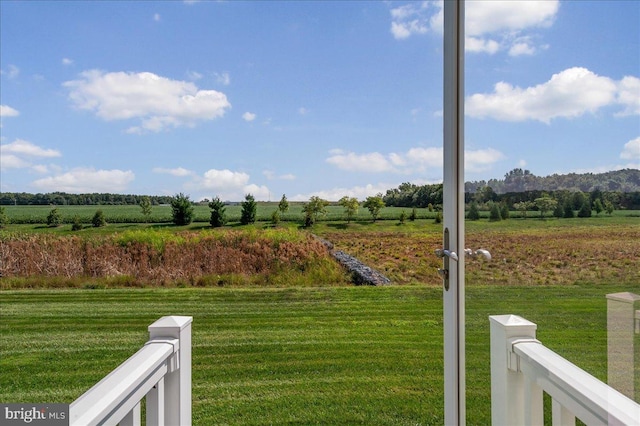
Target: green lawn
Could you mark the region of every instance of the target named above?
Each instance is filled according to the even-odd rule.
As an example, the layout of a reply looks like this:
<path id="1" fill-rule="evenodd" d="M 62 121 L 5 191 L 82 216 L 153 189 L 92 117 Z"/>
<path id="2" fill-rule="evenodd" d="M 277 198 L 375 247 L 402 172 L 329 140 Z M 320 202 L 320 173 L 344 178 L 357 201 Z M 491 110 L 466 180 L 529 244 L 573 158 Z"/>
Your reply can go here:
<path id="1" fill-rule="evenodd" d="M 147 326 L 162 315 L 193 315 L 193 416 L 195 425 L 234 424 L 301 424 L 442 425 L 443 419 L 442 289 L 417 286 L 262 289 L 251 288 L 70 290 L 48 291 L 0 291 L 0 402 L 71 402 L 139 348 L 147 340 Z M 507 287 L 467 286 L 467 424 L 490 424 L 489 314 L 518 314 L 538 324 L 538 337 L 544 344 L 601 379 L 606 379 L 606 293 L 625 291 L 640 293 L 640 288 L 622 288 L 614 284 L 595 284 L 579 286 Z"/>

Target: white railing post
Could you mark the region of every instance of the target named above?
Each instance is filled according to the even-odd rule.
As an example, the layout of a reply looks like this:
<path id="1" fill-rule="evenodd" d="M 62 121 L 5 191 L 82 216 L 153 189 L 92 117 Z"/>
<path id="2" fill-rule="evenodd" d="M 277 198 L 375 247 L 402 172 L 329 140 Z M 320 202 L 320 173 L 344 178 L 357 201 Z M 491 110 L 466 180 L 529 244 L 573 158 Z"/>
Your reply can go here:
<path id="1" fill-rule="evenodd" d="M 179 339 L 179 346 L 178 357 L 174 359 L 168 373 L 164 376 L 164 383 L 160 385 L 160 391 L 164 393 L 164 420 L 167 425 L 189 426 L 192 424 L 191 389 L 191 329 L 192 317 L 180 316 L 167 316 L 161 318 L 149 326 L 150 340 L 166 338 L 171 339 Z"/>
<path id="2" fill-rule="evenodd" d="M 497 315 L 490 317 L 491 373 L 491 402 L 492 424 L 496 426 L 522 425 L 527 423 L 525 419 L 525 383 L 523 375 L 518 373 L 518 357 L 511 350 L 514 339 L 523 340 L 535 340 L 537 325 L 516 315 Z M 528 411 L 535 407 L 530 407 Z"/>
<path id="3" fill-rule="evenodd" d="M 607 323 L 608 335 L 607 339 L 608 347 L 608 384 L 631 399 L 640 400 L 640 348 L 637 344 L 637 338 L 633 335 L 637 332 L 638 324 L 637 311 L 640 307 L 640 295 L 627 292 L 607 294 Z"/>

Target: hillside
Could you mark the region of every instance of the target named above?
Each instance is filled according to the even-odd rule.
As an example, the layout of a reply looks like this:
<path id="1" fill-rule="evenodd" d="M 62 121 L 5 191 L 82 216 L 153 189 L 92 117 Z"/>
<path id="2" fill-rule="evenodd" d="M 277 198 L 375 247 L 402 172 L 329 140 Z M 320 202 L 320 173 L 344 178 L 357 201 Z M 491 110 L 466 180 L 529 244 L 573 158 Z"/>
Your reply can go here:
<path id="1" fill-rule="evenodd" d="M 585 173 L 581 174 L 573 173 L 563 175 L 555 174 L 544 177 L 540 177 L 533 174 L 528 170 L 516 168 L 507 173 L 503 179 L 496 179 L 465 182 L 465 192 L 475 192 L 479 188 L 490 186 L 496 194 L 501 194 L 513 192 L 538 191 L 556 191 L 560 190 L 590 192 L 598 190 L 602 191 L 623 192 L 640 192 L 640 169 L 626 169 L 601 173 Z"/>

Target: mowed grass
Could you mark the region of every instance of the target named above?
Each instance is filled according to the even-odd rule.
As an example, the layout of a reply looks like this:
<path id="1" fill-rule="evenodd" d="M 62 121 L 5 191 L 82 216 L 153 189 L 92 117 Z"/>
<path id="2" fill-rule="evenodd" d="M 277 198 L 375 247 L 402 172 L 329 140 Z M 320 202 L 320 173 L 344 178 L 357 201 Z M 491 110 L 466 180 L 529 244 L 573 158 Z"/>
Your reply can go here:
<path id="1" fill-rule="evenodd" d="M 333 424 L 404 425 L 443 425 L 443 356 L 442 291 L 439 287 L 414 286 L 251 289 L 214 288 L 27 291 L 0 291 L 0 402 L 71 402 L 142 346 L 147 338 L 147 326 L 163 315 L 193 315 L 193 419 L 195 425 Z M 586 285 L 531 287 L 493 287 L 477 285 L 467 288 L 467 424 L 490 424 L 489 314 L 518 314 L 538 324 L 538 337 L 544 344 L 601 379 L 606 381 L 606 293 L 625 291 L 640 292 L 640 288 L 604 283 Z"/>

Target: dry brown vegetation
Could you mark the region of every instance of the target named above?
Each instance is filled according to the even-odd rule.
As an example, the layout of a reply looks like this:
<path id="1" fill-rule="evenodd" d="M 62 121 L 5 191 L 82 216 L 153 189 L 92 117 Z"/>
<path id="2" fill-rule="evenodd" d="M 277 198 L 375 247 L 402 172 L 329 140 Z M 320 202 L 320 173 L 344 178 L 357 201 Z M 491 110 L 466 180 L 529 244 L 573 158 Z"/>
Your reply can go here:
<path id="1" fill-rule="evenodd" d="M 489 262 L 478 259 L 466 259 L 466 275 L 468 284 L 533 285 L 572 284 L 584 282 L 610 282 L 640 285 L 640 227 L 614 226 L 605 227 L 549 228 L 510 230 L 485 229 L 468 232 L 466 236 L 467 248 L 487 248 L 494 258 Z M 436 272 L 442 262 L 434 255 L 434 251 L 441 246 L 441 234 L 432 232 L 428 233 L 413 232 L 403 233 L 389 231 L 356 233 L 328 232 L 322 236 L 334 243 L 335 247 L 352 255 L 386 275 L 396 284 L 417 283 L 440 285 L 441 281 Z"/>
<path id="2" fill-rule="evenodd" d="M 121 236 L 83 238 L 76 236 L 60 236 L 45 234 L 6 238 L 0 241 L 0 272 L 3 278 L 16 277 L 56 277 L 58 283 L 77 284 L 79 278 L 117 278 L 112 284 L 137 286 L 150 284 L 165 285 L 180 283 L 191 285 L 225 285 L 230 276 L 265 276 L 286 270 L 304 271 L 313 262 L 333 263 L 326 247 L 315 239 L 303 234 L 290 238 L 293 234 L 281 235 L 227 231 L 218 233 L 201 233 L 193 232 L 176 234 L 156 235 L 149 239 L 147 234 L 142 233 L 125 238 Z M 342 278 L 339 266 L 333 269 L 334 279 Z"/>

